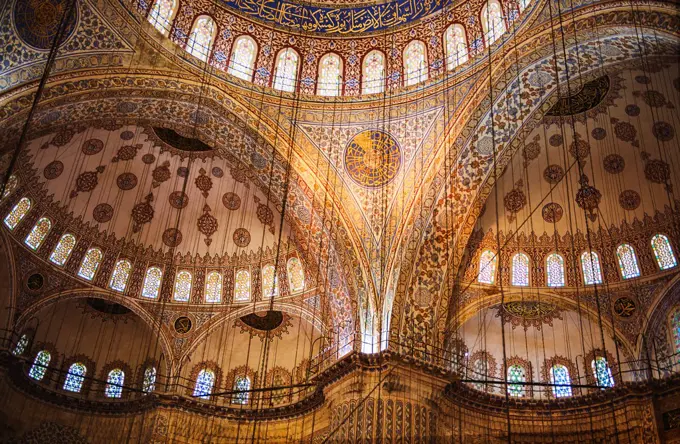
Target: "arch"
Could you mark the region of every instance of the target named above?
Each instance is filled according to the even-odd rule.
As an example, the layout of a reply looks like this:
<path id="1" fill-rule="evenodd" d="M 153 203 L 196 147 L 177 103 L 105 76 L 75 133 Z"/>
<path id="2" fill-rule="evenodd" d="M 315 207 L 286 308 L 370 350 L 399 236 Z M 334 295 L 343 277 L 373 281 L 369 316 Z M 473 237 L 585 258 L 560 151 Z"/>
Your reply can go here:
<path id="1" fill-rule="evenodd" d="M 72 363 L 69 368 L 63 385 L 63 389 L 71 392 L 78 393 L 81 391 L 87 370 L 86 366 L 80 362 Z"/>
<path id="2" fill-rule="evenodd" d="M 251 382 L 250 378 L 246 375 L 240 375 L 235 377 L 232 389 L 235 393 L 231 397 L 231 404 L 247 405 L 250 399 L 250 395 L 249 391 L 251 388 Z"/>
<path id="3" fill-rule="evenodd" d="M 172 23 L 177 12 L 178 6 L 177 0 L 155 0 L 152 7 L 149 12 L 147 19 L 155 28 L 165 36 L 168 36 L 172 27 Z"/>
<path id="4" fill-rule="evenodd" d="M 501 3 L 497 0 L 489 0 L 484 6 L 481 11 L 481 21 L 484 34 L 484 39 L 487 46 L 491 45 L 501 37 L 506 31 L 506 25 L 503 15 L 503 9 Z"/>
<path id="5" fill-rule="evenodd" d="M 233 42 L 229 66 L 227 72 L 232 75 L 243 80 L 252 81 L 253 77 L 258 48 L 258 46 L 254 39 L 248 35 L 241 35 Z"/>
<path id="6" fill-rule="evenodd" d="M 518 5 L 520 14 L 521 13 L 525 11 L 528 7 L 531 1 L 532 0 L 518 0 Z"/>
<path id="7" fill-rule="evenodd" d="M 13 173 L 9 178 L 5 186 L 5 188 L 1 198 L 0 197 L 0 201 L 3 200 L 11 194 L 16 188 L 18 184 L 18 179 Z"/>
<path id="8" fill-rule="evenodd" d="M 30 199 L 24 196 L 12 209 L 7 215 L 4 220 L 5 225 L 12 231 L 23 219 L 30 210 L 32 205 L 32 203 Z"/>
<path id="9" fill-rule="evenodd" d="M 343 66 L 343 61 L 339 55 L 331 52 L 326 54 L 320 59 L 319 63 L 317 81 L 317 94 L 323 96 L 338 96 L 342 95 L 343 77 L 344 77 Z"/>
<path id="10" fill-rule="evenodd" d="M 562 364 L 554 364 L 550 369 L 550 383 L 553 384 L 552 390 L 553 394 L 556 398 L 572 396 L 571 379 L 568 368 Z"/>
<path id="11" fill-rule="evenodd" d="M 667 236 L 663 234 L 657 234 L 651 238 L 650 243 L 655 256 L 656 262 L 660 270 L 666 270 L 675 267 L 677 264 L 677 260 L 669 240 Z"/>
<path id="12" fill-rule="evenodd" d="M 601 267 L 598 253 L 594 251 L 584 251 L 580 258 L 584 282 L 587 285 L 602 284 L 603 280 Z"/>
<path id="13" fill-rule="evenodd" d="M 593 376 L 595 380 L 596 385 L 603 389 L 608 388 L 614 387 L 615 383 L 611 368 L 608 362 L 606 357 L 598 355 L 594 357 L 591 361 L 591 368 Z"/>
<path id="14" fill-rule="evenodd" d="M 89 281 L 93 280 L 94 276 L 95 276 L 100 264 L 103 257 L 102 250 L 96 247 L 91 247 L 93 248 L 88 249 L 85 255 L 82 260 L 81 265 L 78 272 L 78 276 L 85 279 Z"/>
<path id="15" fill-rule="evenodd" d="M 217 27 L 213 18 L 207 15 L 199 15 L 194 22 L 185 49 L 188 52 L 195 57 L 207 63 L 214 42 L 214 38 L 217 32 Z"/>
<path id="16" fill-rule="evenodd" d="M 144 371 L 142 385 L 142 391 L 145 393 L 152 393 L 155 389 L 156 379 L 157 375 L 157 371 L 155 366 L 148 366 Z"/>
<path id="17" fill-rule="evenodd" d="M 221 274 L 217 271 L 212 271 L 207 274 L 205 282 L 205 288 L 204 295 L 206 303 L 220 303 L 222 295 L 222 283 L 223 279 Z"/>
<path id="18" fill-rule="evenodd" d="M 673 310 L 669 313 L 668 318 L 669 330 L 671 334 L 672 345 L 674 354 L 680 355 L 680 305 L 676 305 Z"/>
<path id="19" fill-rule="evenodd" d="M 215 383 L 215 374 L 213 370 L 207 369 L 201 369 L 198 374 L 196 378 L 193 394 L 193 396 L 202 399 L 206 400 L 210 399 Z"/>
<path id="20" fill-rule="evenodd" d="M 558 253 L 551 253 L 546 258 L 546 285 L 549 287 L 563 287 L 565 284 L 565 273 L 564 258 Z"/>
<path id="21" fill-rule="evenodd" d="M 33 363 L 29 371 L 29 377 L 35 380 L 39 381 L 43 379 L 51 360 L 51 353 L 47 350 L 42 350 L 37 353 Z"/>
<path id="22" fill-rule="evenodd" d="M 250 301 L 251 297 L 251 278 L 249 270 L 242 269 L 237 271 L 235 275 L 234 294 L 234 302 L 245 302 Z"/>
<path id="23" fill-rule="evenodd" d="M 287 274 L 289 285 L 290 293 L 295 294 L 304 291 L 305 285 L 305 279 L 304 270 L 302 266 L 301 261 L 296 257 L 290 257 L 287 262 Z"/>
<path id="24" fill-rule="evenodd" d="M 51 254 L 49 260 L 53 263 L 59 266 L 63 266 L 66 262 L 70 256 L 76 244 L 76 240 L 75 236 L 69 233 L 64 233 L 60 238 L 57 244 Z"/>
<path id="25" fill-rule="evenodd" d="M 384 92 L 386 79 L 385 71 L 385 56 L 383 52 L 379 50 L 373 50 L 364 56 L 362 64 L 362 94 L 375 94 Z"/>
<path id="26" fill-rule="evenodd" d="M 444 35 L 444 45 L 446 52 L 446 64 L 448 71 L 468 61 L 468 53 L 467 36 L 465 28 L 461 24 L 455 23 L 447 28 Z"/>
<path id="27" fill-rule="evenodd" d="M 509 396 L 522 398 L 530 395 L 529 391 L 524 383 L 531 382 L 531 369 L 530 362 L 520 358 L 510 358 L 506 366 L 507 390 Z"/>
<path id="28" fill-rule="evenodd" d="M 640 270 L 634 248 L 630 245 L 625 243 L 618 246 L 616 252 L 620 271 L 623 279 L 628 279 L 635 278 L 640 276 Z"/>
<path id="29" fill-rule="evenodd" d="M 21 356 L 24 352 L 29 342 L 29 339 L 27 334 L 22 334 L 22 335 L 16 343 L 13 349 L 12 350 L 12 354 L 15 356 Z"/>
<path id="30" fill-rule="evenodd" d="M 126 288 L 129 277 L 132 270 L 132 263 L 126 259 L 122 259 L 117 261 L 114 267 L 109 283 L 109 287 L 114 290 L 120 292 L 124 292 Z"/>
<path id="31" fill-rule="evenodd" d="M 262 298 L 270 298 L 278 296 L 279 292 L 278 277 L 274 265 L 268 264 L 263 267 L 261 272 L 262 274 Z"/>
<path id="32" fill-rule="evenodd" d="M 495 282 L 496 275 L 497 257 L 496 253 L 490 250 L 484 250 L 480 256 L 479 262 L 478 277 L 478 282 L 488 284 L 494 284 Z"/>
<path id="33" fill-rule="evenodd" d="M 428 79 L 428 74 L 429 70 L 427 58 L 427 51 L 426 46 L 421 40 L 413 40 L 403 49 L 403 66 L 404 86 L 410 86 L 424 81 Z"/>
<path id="34" fill-rule="evenodd" d="M 515 254 L 512 259 L 511 282 L 513 286 L 529 286 L 530 280 L 530 261 L 528 255 L 520 252 Z"/>
<path id="35" fill-rule="evenodd" d="M 281 50 L 277 55 L 273 83 L 273 88 L 281 91 L 290 92 L 294 92 L 296 89 L 298 72 L 299 70 L 299 54 L 294 49 L 289 47 Z"/>
<path id="36" fill-rule="evenodd" d="M 192 286 L 192 282 L 193 278 L 191 273 L 186 270 L 180 270 L 176 275 L 174 284 L 173 299 L 179 302 L 188 302 L 190 299 Z"/>
<path id="37" fill-rule="evenodd" d="M 158 297 L 161 285 L 163 272 L 159 267 L 153 266 L 147 269 L 145 276 L 141 293 L 141 297 L 152 299 L 157 299 Z"/>
<path id="38" fill-rule="evenodd" d="M 30 248 L 35 251 L 39 249 L 50 230 L 52 226 L 52 223 L 50 219 L 46 217 L 42 217 L 42 218 L 38 220 L 25 239 L 24 243 Z"/>
<path id="39" fill-rule="evenodd" d="M 109 398 L 121 398 L 122 396 L 125 377 L 125 374 L 123 370 L 119 368 L 114 369 L 110 370 L 107 376 L 107 381 L 105 389 L 105 396 Z"/>

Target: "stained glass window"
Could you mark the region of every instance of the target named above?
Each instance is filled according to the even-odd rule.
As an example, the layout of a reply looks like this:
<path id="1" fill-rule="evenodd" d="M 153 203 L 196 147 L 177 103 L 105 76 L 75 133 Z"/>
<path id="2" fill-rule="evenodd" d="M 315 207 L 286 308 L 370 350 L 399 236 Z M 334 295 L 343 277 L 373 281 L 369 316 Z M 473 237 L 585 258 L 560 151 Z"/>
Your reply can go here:
<path id="1" fill-rule="evenodd" d="M 530 0 L 519 0 L 519 8 L 520 12 L 522 12 L 527 8 L 530 3 Z"/>
<path id="2" fill-rule="evenodd" d="M 96 273 L 102 259 L 103 255 L 102 251 L 98 248 L 90 248 L 86 253 L 81 263 L 80 268 L 77 275 L 87 280 L 92 280 Z"/>
<path id="3" fill-rule="evenodd" d="M 193 394 L 194 397 L 198 397 L 202 399 L 209 399 L 214 385 L 215 379 L 215 374 L 212 370 L 202 369 L 199 373 L 197 377 Z"/>
<path id="4" fill-rule="evenodd" d="M 177 6 L 177 0 L 156 0 L 153 5 L 153 6 L 148 15 L 148 21 L 158 30 L 162 33 L 167 36 L 171 29 L 174 16 Z"/>
<path id="5" fill-rule="evenodd" d="M 561 364 L 556 364 L 551 368 L 550 373 L 550 379 L 552 384 L 556 384 L 553 387 L 553 393 L 555 397 L 567 397 L 572 396 L 572 392 L 571 383 L 569 372 L 567 367 Z"/>
<path id="6" fill-rule="evenodd" d="M 142 290 L 142 296 L 146 298 L 155 299 L 157 298 L 159 293 L 161 282 L 162 276 L 162 272 L 160 268 L 156 267 L 149 267 L 146 272 Z"/>
<path id="7" fill-rule="evenodd" d="M 18 356 L 22 355 L 26 348 L 28 344 L 29 340 L 28 336 L 24 333 L 17 342 L 12 352 L 13 356 Z"/>
<path id="8" fill-rule="evenodd" d="M 290 92 L 294 92 L 296 88 L 296 83 L 298 71 L 299 59 L 298 53 L 293 48 L 287 48 L 280 51 L 277 57 L 273 86 L 275 89 Z"/>
<path id="9" fill-rule="evenodd" d="M 15 175 L 11 175 L 9 178 L 4 191 L 2 195 L 2 199 L 3 199 L 10 195 L 16 188 L 18 184 L 18 181 Z"/>
<path id="10" fill-rule="evenodd" d="M 651 239 L 651 243 L 655 256 L 658 265 L 661 270 L 665 270 L 677 266 L 677 261 L 670 243 L 668 237 L 662 234 L 657 234 Z"/>
<path id="11" fill-rule="evenodd" d="M 447 62 L 447 67 L 449 70 L 453 69 L 457 66 L 466 62 L 468 58 L 467 40 L 465 28 L 459 24 L 453 24 L 447 28 L 445 35 L 445 42 Z"/>
<path id="12" fill-rule="evenodd" d="M 62 266 L 66 263 L 76 243 L 76 238 L 71 234 L 66 234 L 62 235 L 59 241 L 50 256 L 50 261 L 57 265 Z"/>
<path id="13" fill-rule="evenodd" d="M 31 249 L 36 250 L 38 249 L 51 229 L 51 221 L 47 218 L 43 217 L 37 221 L 31 231 L 28 235 L 25 240 L 25 244 L 28 245 Z"/>
<path id="14" fill-rule="evenodd" d="M 480 256 L 478 276 L 478 282 L 488 284 L 494 284 L 495 281 L 497 258 L 496 254 L 490 250 L 485 250 Z"/>
<path id="15" fill-rule="evenodd" d="M 122 391 L 125 377 L 124 372 L 120 369 L 114 369 L 109 372 L 107 379 L 107 384 L 105 388 L 105 393 L 106 397 L 113 398 L 120 398 L 122 395 Z"/>
<path id="16" fill-rule="evenodd" d="M 501 5 L 498 0 L 489 0 L 482 10 L 481 15 L 481 20 L 486 44 L 491 45 L 506 32 L 505 24 Z"/>
<path id="17" fill-rule="evenodd" d="M 42 350 L 37 354 L 35 359 L 29 371 L 29 376 L 34 379 L 39 381 L 43 379 L 51 359 L 51 354 L 46 350 Z"/>
<path id="18" fill-rule="evenodd" d="M 156 374 L 156 369 L 154 366 L 146 368 L 144 374 L 142 390 L 145 393 L 150 393 L 155 390 Z"/>
<path id="19" fill-rule="evenodd" d="M 86 368 L 83 364 L 78 362 L 79 363 L 73 363 L 69 368 L 63 387 L 63 389 L 69 391 L 77 393 L 81 390 L 84 379 L 86 372 Z"/>
<path id="20" fill-rule="evenodd" d="M 597 253 L 593 251 L 589 253 L 587 251 L 581 254 L 581 262 L 585 285 L 600 284 L 602 283 L 602 274 L 600 264 L 599 257 Z"/>
<path id="21" fill-rule="evenodd" d="M 598 356 L 591 362 L 591 366 L 596 382 L 597 386 L 603 388 L 607 388 L 614 387 L 615 384 L 611 369 L 608 364 L 606 359 L 602 356 Z"/>
<path id="22" fill-rule="evenodd" d="M 5 216 L 4 222 L 7 227 L 12 230 L 18 225 L 28 212 L 31 207 L 31 202 L 29 198 L 24 197 L 17 203 L 6 217 Z"/>
<path id="23" fill-rule="evenodd" d="M 287 272 L 289 283 L 291 293 L 296 293 L 304 290 L 305 282 L 304 271 L 302 265 L 300 261 L 297 257 L 293 257 L 288 260 L 287 265 Z"/>
<path id="24" fill-rule="evenodd" d="M 373 50 L 364 57 L 362 72 L 362 94 L 370 94 L 381 93 L 384 91 L 385 81 L 385 58 L 383 53 L 377 50 Z"/>
<path id="25" fill-rule="evenodd" d="M 271 391 L 270 399 L 272 404 L 281 404 L 285 402 L 289 392 L 287 389 L 277 389 Z M 282 373 L 277 371 L 273 375 L 270 382 L 272 387 L 282 387 L 289 386 L 290 382 L 285 379 Z"/>
<path id="26" fill-rule="evenodd" d="M 111 289 L 121 292 L 125 291 L 128 279 L 132 269 L 132 265 L 130 261 L 126 260 L 120 260 L 115 264 L 113 272 L 110 279 L 109 285 Z"/>
<path id="27" fill-rule="evenodd" d="M 190 272 L 186 271 L 181 271 L 177 273 L 174 286 L 174 300 L 178 301 L 183 302 L 189 301 L 191 292 L 192 284 L 192 276 Z"/>
<path id="28" fill-rule="evenodd" d="M 254 67 L 257 51 L 257 45 L 251 37 L 247 36 L 240 36 L 235 41 L 232 48 L 230 63 L 228 69 L 228 73 L 244 80 L 251 81 L 253 76 Z"/>
<path id="29" fill-rule="evenodd" d="M 428 70 L 426 48 L 424 43 L 415 39 L 409 43 L 404 50 L 403 60 L 404 68 L 404 86 L 410 86 L 428 79 Z"/>
<path id="30" fill-rule="evenodd" d="M 186 49 L 189 53 L 203 61 L 207 61 L 211 48 L 216 28 L 215 23 L 211 17 L 204 15 L 197 18 L 194 24 L 187 43 Z"/>
<path id="31" fill-rule="evenodd" d="M 250 274 L 248 270 L 239 270 L 236 274 L 235 278 L 234 293 L 234 301 L 249 301 L 251 296 L 250 297 L 251 289 L 251 281 Z"/>
<path id="32" fill-rule="evenodd" d="M 275 269 L 273 265 L 267 265 L 262 268 L 262 285 L 263 297 L 273 297 L 278 295 L 278 280 L 275 274 Z"/>
<path id="33" fill-rule="evenodd" d="M 680 355 L 680 305 L 672 312 L 670 319 L 671 319 L 671 327 L 673 338 L 675 353 Z M 675 360 L 680 362 L 680 356 Z"/>
<path id="34" fill-rule="evenodd" d="M 525 397 L 525 385 L 521 384 L 527 382 L 527 378 L 526 369 L 522 365 L 514 364 L 509 366 L 507 371 L 508 389 L 508 395 L 515 397 Z"/>
<path id="35" fill-rule="evenodd" d="M 561 287 L 565 285 L 565 276 L 564 259 L 560 254 L 556 253 L 549 254 L 546 259 L 546 264 L 547 286 L 552 287 Z"/>
<path id="36" fill-rule="evenodd" d="M 209 303 L 218 303 L 221 301 L 222 285 L 222 275 L 216 271 L 212 271 L 207 275 L 205 285 L 205 301 Z"/>
<path id="37" fill-rule="evenodd" d="M 472 369 L 474 373 L 471 379 L 484 380 L 488 379 L 488 361 L 486 357 L 481 357 L 472 362 Z M 483 391 L 484 391 L 487 385 L 483 382 L 476 382 L 472 385 L 477 389 Z"/>
<path id="38" fill-rule="evenodd" d="M 317 94 L 324 96 L 339 96 L 342 91 L 342 85 L 343 67 L 341 58 L 337 54 L 329 53 L 322 57 L 319 64 L 319 68 L 317 90 Z"/>
<path id="39" fill-rule="evenodd" d="M 621 274 L 624 279 L 634 278 L 640 276 L 640 272 L 635 253 L 633 247 L 628 244 L 621 244 L 616 251 Z"/>
<path id="40" fill-rule="evenodd" d="M 512 263 L 512 285 L 517 286 L 529 286 L 529 258 L 526 254 L 522 253 L 518 253 L 513 256 Z"/>
<path id="41" fill-rule="evenodd" d="M 234 384 L 233 391 L 238 392 L 233 394 L 231 399 L 232 404 L 237 404 L 244 405 L 248 403 L 250 386 L 251 384 L 250 379 L 246 376 L 240 376 L 235 379 Z"/>

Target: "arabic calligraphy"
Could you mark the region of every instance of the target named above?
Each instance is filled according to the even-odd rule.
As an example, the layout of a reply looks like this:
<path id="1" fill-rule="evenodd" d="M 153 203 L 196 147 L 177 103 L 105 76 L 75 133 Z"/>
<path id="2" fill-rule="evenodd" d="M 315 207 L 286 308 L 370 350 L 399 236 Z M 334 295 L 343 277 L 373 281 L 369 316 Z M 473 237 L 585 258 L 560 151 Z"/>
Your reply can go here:
<path id="1" fill-rule="evenodd" d="M 310 32 L 346 34 L 359 33 L 382 30 L 421 18 L 439 10 L 453 2 L 453 0 L 398 0 L 382 4 L 356 8 L 317 7 L 308 5 L 302 5 L 284 0 L 221 0 L 222 4 L 250 17 L 279 25 Z"/>

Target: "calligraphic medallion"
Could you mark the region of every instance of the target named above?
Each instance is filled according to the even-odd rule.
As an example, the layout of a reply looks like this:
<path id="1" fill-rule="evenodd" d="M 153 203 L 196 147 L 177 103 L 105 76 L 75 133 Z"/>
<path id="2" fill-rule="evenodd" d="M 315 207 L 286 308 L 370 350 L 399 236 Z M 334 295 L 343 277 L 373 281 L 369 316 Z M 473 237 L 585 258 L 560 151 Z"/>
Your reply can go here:
<path id="1" fill-rule="evenodd" d="M 365 130 L 354 136 L 347 145 L 344 155 L 345 168 L 352 179 L 361 186 L 372 188 L 378 188 L 385 185 L 394 179 L 401 165 L 401 149 L 393 137 L 387 133 L 379 130 Z"/>
<path id="2" fill-rule="evenodd" d="M 614 303 L 614 311 L 619 317 L 626 318 L 630 318 L 635 314 L 636 310 L 636 306 L 634 301 L 631 298 L 623 296 L 625 297 L 618 298 Z"/>
<path id="3" fill-rule="evenodd" d="M 67 0 L 17 0 L 15 4 L 13 12 L 14 18 L 14 24 L 18 35 L 22 41 L 34 48 L 40 50 L 49 50 L 57 33 L 67 6 Z M 70 38 L 75 28 L 77 20 L 77 11 L 71 11 L 71 13 L 67 18 L 66 28 L 62 42 Z"/>

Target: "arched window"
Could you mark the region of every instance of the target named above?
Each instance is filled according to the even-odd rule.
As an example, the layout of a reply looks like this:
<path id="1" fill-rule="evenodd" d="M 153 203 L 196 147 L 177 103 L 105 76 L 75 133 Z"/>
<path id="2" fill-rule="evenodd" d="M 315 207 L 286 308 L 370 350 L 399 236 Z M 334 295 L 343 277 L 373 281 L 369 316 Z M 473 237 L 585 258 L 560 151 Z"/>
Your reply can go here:
<path id="1" fill-rule="evenodd" d="M 628 279 L 638 277 L 640 276 L 640 272 L 636 256 L 633 247 L 628 244 L 621 244 L 616 250 L 619 266 L 623 279 Z"/>
<path id="2" fill-rule="evenodd" d="M 451 70 L 461 64 L 465 63 L 468 59 L 468 53 L 466 32 L 464 27 L 460 24 L 453 24 L 448 27 L 445 33 L 445 43 L 447 63 L 447 69 Z"/>
<path id="3" fill-rule="evenodd" d="M 654 252 L 656 260 L 660 270 L 664 270 L 675 267 L 677 265 L 677 261 L 670 243 L 668 237 L 662 234 L 657 234 L 651 238 L 651 242 L 652 248 Z"/>
<path id="4" fill-rule="evenodd" d="M 568 368 L 561 364 L 553 365 L 550 370 L 550 378 L 551 384 L 555 384 L 553 387 L 553 393 L 555 397 L 568 397 L 572 396 L 571 381 Z"/>
<path id="5" fill-rule="evenodd" d="M 8 180 L 3 193 L 2 196 L 1 200 L 5 198 L 11 194 L 16 188 L 18 184 L 18 181 L 15 175 L 11 175 Z"/>
<path id="6" fill-rule="evenodd" d="M 28 235 L 25 240 L 25 244 L 33 250 L 38 250 L 40 246 L 49 232 L 52 226 L 51 222 L 48 218 L 44 217 L 37 221 L 31 231 Z"/>
<path id="7" fill-rule="evenodd" d="M 142 390 L 145 393 L 150 393 L 155 390 L 156 374 L 156 368 L 152 366 L 145 369 L 143 381 Z"/>
<path id="8" fill-rule="evenodd" d="M 251 296 L 251 280 L 249 271 L 242 269 L 237 272 L 235 276 L 234 295 L 234 301 L 240 302 L 245 301 L 249 301 Z"/>
<path id="9" fill-rule="evenodd" d="M 529 258 L 526 254 L 522 253 L 518 253 L 513 256 L 512 263 L 512 285 L 517 286 L 529 286 Z"/>
<path id="10" fill-rule="evenodd" d="M 46 350 L 42 350 L 37 354 L 35 359 L 29 371 L 29 376 L 34 379 L 39 381 L 43 379 L 51 359 L 51 354 Z"/>
<path id="11" fill-rule="evenodd" d="M 246 376 L 238 376 L 234 382 L 233 391 L 239 393 L 234 393 L 231 400 L 232 404 L 238 404 L 243 405 L 248 404 L 249 396 L 249 392 L 251 384 L 250 379 Z"/>
<path id="12" fill-rule="evenodd" d="M 481 17 L 482 28 L 483 28 L 486 45 L 491 45 L 506 32 L 505 22 L 504 21 L 502 8 L 500 2 L 497 0 L 489 0 L 486 5 L 482 8 Z"/>
<path id="13" fill-rule="evenodd" d="M 4 220 L 5 225 L 12 231 L 21 221 L 29 211 L 31 207 L 31 202 L 29 198 L 24 197 L 16 204 Z"/>
<path id="14" fill-rule="evenodd" d="M 546 259 L 546 268 L 547 286 L 552 287 L 561 287 L 565 285 L 565 276 L 564 259 L 559 253 L 553 253 L 548 255 Z"/>
<path id="15" fill-rule="evenodd" d="M 678 306 L 671 312 L 670 319 L 670 329 L 672 334 L 672 338 L 674 347 L 674 353 L 680 354 L 680 306 Z"/>
<path id="16" fill-rule="evenodd" d="M 320 59 L 317 83 L 317 94 L 323 96 L 340 96 L 342 91 L 343 71 L 343 64 L 341 58 L 336 54 L 330 53 L 325 55 Z"/>
<path id="17" fill-rule="evenodd" d="M 24 333 L 17 342 L 12 352 L 13 356 L 18 356 L 22 355 L 26 348 L 28 344 L 29 340 L 28 336 Z"/>
<path id="18" fill-rule="evenodd" d="M 63 266 L 69 258 L 72 251 L 76 243 L 76 238 L 71 234 L 66 234 L 62 235 L 56 246 L 50 256 L 50 261 L 55 264 L 59 266 Z"/>
<path id="19" fill-rule="evenodd" d="M 173 20 L 177 9 L 177 0 L 156 0 L 148 15 L 148 21 L 159 31 L 166 36 L 168 35 L 171 29 Z"/>
<path id="20" fill-rule="evenodd" d="M 107 382 L 105 389 L 105 396 L 111 398 L 121 398 L 124 381 L 125 376 L 123 370 L 117 368 L 112 370 L 108 373 Z"/>
<path id="21" fill-rule="evenodd" d="M 596 383 L 596 385 L 602 388 L 602 389 L 614 387 L 615 384 L 611 369 L 608 364 L 607 359 L 601 356 L 597 356 L 594 360 L 591 361 L 591 366 Z"/>
<path id="22" fill-rule="evenodd" d="M 92 280 L 96 273 L 102 259 L 103 255 L 102 251 L 98 248 L 91 248 L 87 250 L 87 251 L 81 263 L 80 268 L 77 275 L 87 280 Z"/>
<path id="23" fill-rule="evenodd" d="M 304 290 L 305 282 L 304 270 L 300 261 L 297 257 L 291 257 L 287 263 L 287 274 L 291 293 L 295 293 L 300 292 Z"/>
<path id="24" fill-rule="evenodd" d="M 414 40 L 409 43 L 404 50 L 403 55 L 404 77 L 404 86 L 410 86 L 423 81 L 427 80 L 428 76 L 427 54 L 425 45 L 422 41 Z"/>
<path id="25" fill-rule="evenodd" d="M 602 275 L 599 258 L 598 254 L 593 251 L 589 253 L 587 251 L 582 253 L 581 258 L 581 262 L 585 285 L 602 284 Z"/>
<path id="26" fill-rule="evenodd" d="M 251 81 L 253 76 L 254 68 L 257 52 L 257 45 L 251 37 L 244 35 L 237 38 L 233 44 L 228 73 L 244 80 Z"/>
<path id="27" fill-rule="evenodd" d="M 144 280 L 142 291 L 142 297 L 153 299 L 156 299 L 158 296 L 161 284 L 162 272 L 160 268 L 156 267 L 151 267 L 147 269 Z"/>
<path id="28" fill-rule="evenodd" d="M 205 283 L 205 301 L 208 303 L 217 303 L 221 302 L 222 284 L 222 275 L 216 271 L 212 271 L 207 275 Z"/>
<path id="29" fill-rule="evenodd" d="M 485 250 L 480 256 L 478 275 L 478 282 L 488 284 L 494 284 L 495 281 L 497 258 L 496 254 L 490 250 Z"/>
<path id="30" fill-rule="evenodd" d="M 299 56 L 295 50 L 291 48 L 285 48 L 279 52 L 276 61 L 273 88 L 279 90 L 289 92 L 294 92 L 296 88 L 296 84 L 298 72 Z"/>
<path id="31" fill-rule="evenodd" d="M 278 280 L 276 275 L 274 265 L 267 265 L 262 268 L 262 285 L 263 297 L 267 298 L 269 297 L 273 297 L 278 295 Z"/>
<path id="32" fill-rule="evenodd" d="M 215 379 L 215 374 L 212 370 L 202 369 L 199 373 L 196 380 L 193 396 L 203 399 L 209 399 L 214 385 Z"/>
<path id="33" fill-rule="evenodd" d="M 490 367 L 490 363 L 487 355 L 485 354 L 475 359 L 472 363 L 472 369 L 474 373 L 470 379 L 476 379 L 480 381 L 473 383 L 473 385 L 477 390 L 484 391 L 490 391 L 491 387 L 481 381 L 489 379 L 490 374 L 492 369 Z"/>
<path id="34" fill-rule="evenodd" d="M 132 265 L 130 261 L 126 260 L 120 260 L 115 264 L 113 272 L 110 279 L 109 286 L 112 289 L 120 292 L 124 292 L 127 284 L 128 279 L 132 269 Z"/>
<path id="35" fill-rule="evenodd" d="M 384 91 L 385 83 L 385 56 L 380 50 L 373 50 L 364 57 L 362 71 L 362 94 L 370 94 L 381 93 Z"/>
<path id="36" fill-rule="evenodd" d="M 186 47 L 187 52 L 203 61 L 207 61 L 210 53 L 216 31 L 216 26 L 214 21 L 211 17 L 204 15 L 198 17 L 195 21 L 190 34 Z"/>
<path id="37" fill-rule="evenodd" d="M 77 393 L 81 390 L 84 379 L 86 372 L 86 367 L 82 363 L 78 362 L 72 364 L 69 368 L 65 381 L 63 385 L 63 389 L 69 391 Z"/>
<path id="38" fill-rule="evenodd" d="M 181 271 L 177 273 L 174 285 L 174 294 L 173 298 L 176 301 L 184 302 L 189 301 L 191 292 L 192 284 L 192 274 L 187 271 Z"/>
<path id="39" fill-rule="evenodd" d="M 519 9 L 520 13 L 524 11 L 529 5 L 530 4 L 530 0 L 519 0 Z"/>
<path id="40" fill-rule="evenodd" d="M 508 389 L 508 394 L 513 397 L 524 397 L 526 392 L 524 383 L 528 382 L 527 381 L 527 373 L 525 367 L 518 364 L 514 364 L 509 366 L 507 372 Z"/>

